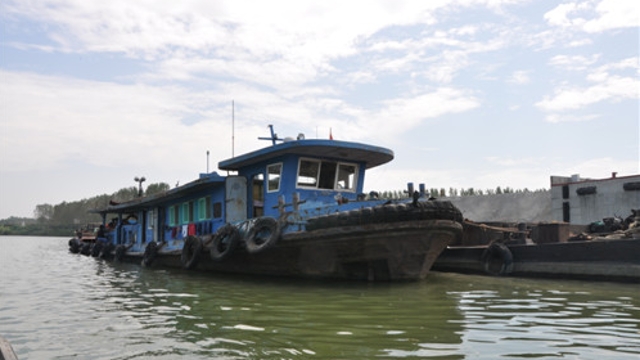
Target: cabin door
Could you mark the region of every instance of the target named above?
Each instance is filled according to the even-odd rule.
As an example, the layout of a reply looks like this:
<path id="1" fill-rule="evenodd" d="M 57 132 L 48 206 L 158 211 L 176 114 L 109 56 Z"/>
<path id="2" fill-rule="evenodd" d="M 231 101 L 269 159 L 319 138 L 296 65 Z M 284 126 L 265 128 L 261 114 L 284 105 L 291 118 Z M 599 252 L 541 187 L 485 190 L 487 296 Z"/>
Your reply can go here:
<path id="1" fill-rule="evenodd" d="M 226 222 L 232 223 L 245 220 L 247 219 L 247 180 L 245 177 L 237 176 L 228 176 L 225 181 L 225 208 Z"/>

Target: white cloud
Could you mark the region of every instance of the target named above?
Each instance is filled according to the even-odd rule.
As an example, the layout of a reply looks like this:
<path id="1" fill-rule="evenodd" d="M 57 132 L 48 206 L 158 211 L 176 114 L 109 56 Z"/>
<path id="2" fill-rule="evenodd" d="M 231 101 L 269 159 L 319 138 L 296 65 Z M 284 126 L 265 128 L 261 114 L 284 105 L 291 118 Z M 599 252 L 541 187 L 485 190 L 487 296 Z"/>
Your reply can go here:
<path id="1" fill-rule="evenodd" d="M 51 169 L 63 166 L 70 157 L 89 163 L 113 167 L 123 164 L 154 162 L 161 166 L 163 159 L 185 158 L 201 144 L 206 144 L 206 133 L 214 134 L 217 129 L 213 112 L 217 104 L 212 104 L 203 93 L 196 97 L 177 87 L 153 87 L 142 85 L 121 85 L 23 73 L 12 73 L 1 71 L 0 76 L 5 82 L 0 88 L 0 96 L 4 101 L 1 140 L 8 150 L 0 155 L 5 171 L 22 171 L 34 169 Z M 158 144 L 177 144 L 176 149 Z M 185 125 L 185 119 L 191 119 L 192 125 Z"/>
<path id="2" fill-rule="evenodd" d="M 507 81 L 511 83 L 517 84 L 521 85 L 529 83 L 530 81 L 529 71 L 525 71 L 522 70 L 518 71 L 513 72 Z"/>
<path id="3" fill-rule="evenodd" d="M 636 1 L 622 0 L 603 0 L 601 1 L 571 2 L 561 4 L 544 15 L 545 20 L 551 25 L 566 28 L 572 28 L 581 30 L 590 33 L 597 33 L 613 29 L 635 27 L 640 26 L 640 2 Z"/>
<path id="4" fill-rule="evenodd" d="M 585 87 L 581 87 L 573 85 L 564 85 L 556 89 L 553 96 L 545 96 L 542 101 L 536 102 L 536 106 L 545 111 L 554 112 L 578 109 L 593 104 L 605 101 L 618 102 L 624 100 L 640 98 L 640 80 L 637 76 L 638 62 L 638 58 L 625 59 L 617 63 L 606 64 L 595 69 L 588 73 L 586 79 L 593 85 Z M 618 70 L 635 69 L 634 76 L 628 76 L 614 75 L 607 72 L 610 70 Z M 557 60 L 560 58 L 556 57 L 552 60 L 552 64 L 558 64 L 567 65 L 569 61 L 562 60 Z"/>
<path id="5" fill-rule="evenodd" d="M 597 62 L 601 56 L 599 54 L 595 54 L 589 57 L 579 55 L 575 55 L 571 56 L 567 55 L 559 55 L 553 56 L 549 62 L 550 65 L 561 68 L 575 71 L 588 69 L 589 67 Z"/>
<path id="6" fill-rule="evenodd" d="M 555 114 L 550 114 L 545 117 L 545 121 L 552 123 L 580 122 L 589 121 L 593 120 L 600 117 L 600 115 L 591 114 L 589 115 L 580 115 L 560 113 L 553 113 Z"/>

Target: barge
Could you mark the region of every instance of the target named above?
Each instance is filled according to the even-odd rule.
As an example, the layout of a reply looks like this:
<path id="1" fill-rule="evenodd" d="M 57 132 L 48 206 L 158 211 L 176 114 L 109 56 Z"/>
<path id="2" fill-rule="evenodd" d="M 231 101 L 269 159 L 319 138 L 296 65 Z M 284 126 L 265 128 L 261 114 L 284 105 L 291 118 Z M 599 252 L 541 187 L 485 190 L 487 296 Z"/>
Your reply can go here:
<path id="1" fill-rule="evenodd" d="M 485 223 L 476 223 L 465 219 L 464 226 L 464 234 L 461 242 L 450 245 L 439 257 L 432 268 L 437 271 L 482 274 L 497 276 L 506 276 L 614 281 L 640 284 L 640 222 L 636 221 L 627 229 L 608 234 L 604 233 L 588 233 L 592 225 L 573 225 L 565 223 L 507 224 Z"/>
<path id="2" fill-rule="evenodd" d="M 198 179 L 167 191 L 94 210 L 101 217 L 104 231 L 97 236 L 90 253 L 96 257 L 140 263 L 145 266 L 166 266 L 197 270 L 262 275 L 349 279 L 376 281 L 418 280 L 425 278 L 436 259 L 449 244 L 459 241 L 463 232 L 461 211 L 447 201 L 427 199 L 422 183 L 416 191 L 411 183 L 407 184 L 407 198 L 396 200 L 379 199 L 376 193 L 363 194 L 365 171 L 391 161 L 395 155 L 390 149 L 348 141 L 296 138 L 279 139 L 271 126 L 271 146 L 220 162 L 217 168 L 235 174 L 223 176 L 215 172 L 201 174 Z M 69 245 L 73 253 L 77 243 L 72 238 Z"/>

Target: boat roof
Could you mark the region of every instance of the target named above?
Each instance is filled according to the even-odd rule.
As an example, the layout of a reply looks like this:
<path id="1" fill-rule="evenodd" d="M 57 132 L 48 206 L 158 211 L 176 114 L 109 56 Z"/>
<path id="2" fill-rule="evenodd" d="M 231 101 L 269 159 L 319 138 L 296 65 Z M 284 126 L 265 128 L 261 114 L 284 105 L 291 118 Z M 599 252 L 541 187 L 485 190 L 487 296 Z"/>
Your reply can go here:
<path id="1" fill-rule="evenodd" d="M 244 167 L 269 160 L 280 156 L 292 154 L 303 156 L 324 157 L 353 162 L 360 162 L 364 163 L 366 168 L 372 168 L 386 163 L 390 161 L 394 158 L 394 154 L 392 150 L 380 147 L 359 143 L 333 140 L 311 139 L 303 139 L 286 141 L 266 148 L 261 149 L 236 157 L 219 162 L 218 167 L 222 170 L 232 170 L 236 171 Z"/>
<path id="2" fill-rule="evenodd" d="M 164 203 L 168 200 L 178 199 L 187 194 L 199 191 L 199 190 L 208 186 L 213 183 L 224 183 L 226 178 L 220 175 L 216 172 L 201 174 L 198 179 L 178 187 L 165 191 L 129 201 L 116 204 L 111 204 L 103 209 L 98 209 L 89 211 L 95 213 L 114 213 L 135 211 L 153 206 L 157 204 Z"/>

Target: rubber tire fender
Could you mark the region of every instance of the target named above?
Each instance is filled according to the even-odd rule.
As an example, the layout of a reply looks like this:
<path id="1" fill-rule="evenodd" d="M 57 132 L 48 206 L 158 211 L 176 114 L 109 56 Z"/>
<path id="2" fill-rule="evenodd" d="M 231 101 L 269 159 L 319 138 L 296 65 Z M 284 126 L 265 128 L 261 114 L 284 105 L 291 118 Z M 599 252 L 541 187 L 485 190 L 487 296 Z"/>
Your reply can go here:
<path id="1" fill-rule="evenodd" d="M 240 241 L 240 236 L 238 228 L 229 223 L 228 223 L 218 229 L 212 241 L 212 243 L 209 249 L 210 256 L 213 261 L 219 262 L 228 258 L 236 249 Z"/>
<path id="2" fill-rule="evenodd" d="M 123 260 L 124 257 L 127 249 L 126 248 L 124 245 L 117 245 L 115 249 L 114 256 L 114 260 L 119 262 Z"/>
<path id="3" fill-rule="evenodd" d="M 80 252 L 82 246 L 79 240 L 75 238 L 73 238 L 69 240 L 69 248 L 70 252 L 76 254 Z"/>
<path id="4" fill-rule="evenodd" d="M 98 257 L 104 245 L 100 242 L 98 241 L 95 241 L 91 249 L 91 256 L 94 257 Z"/>
<path id="5" fill-rule="evenodd" d="M 203 248 L 203 244 L 200 238 L 192 235 L 190 235 L 184 240 L 184 244 L 181 255 L 181 261 L 183 268 L 188 269 L 193 269 L 197 266 L 200 254 Z"/>
<path id="6" fill-rule="evenodd" d="M 485 272 L 488 274 L 496 276 L 502 276 L 510 274 L 513 270 L 513 255 L 507 246 L 502 243 L 494 242 L 485 249 L 482 255 L 481 259 L 483 263 Z M 491 266 L 494 259 L 498 259 L 501 263 L 498 271 L 493 270 Z"/>
<path id="7" fill-rule="evenodd" d="M 111 242 L 104 244 L 100 250 L 99 255 L 98 253 L 98 258 L 106 259 L 110 257 L 112 255 L 112 251 L 114 251 L 115 247 Z"/>
<path id="8" fill-rule="evenodd" d="M 150 241 L 145 248 L 145 249 L 142 261 L 142 265 L 145 266 L 151 266 L 157 256 L 158 252 L 158 244 L 154 241 Z"/>
<path id="9" fill-rule="evenodd" d="M 273 217 L 260 217 L 255 220 L 248 232 L 245 241 L 245 245 L 248 252 L 252 254 L 258 253 L 274 245 L 280 237 L 281 233 L 281 228 L 278 222 Z"/>

